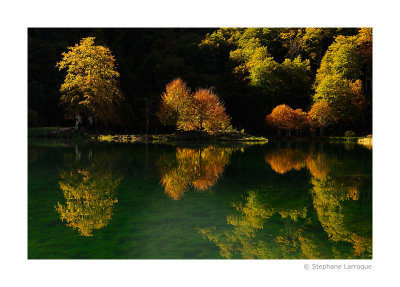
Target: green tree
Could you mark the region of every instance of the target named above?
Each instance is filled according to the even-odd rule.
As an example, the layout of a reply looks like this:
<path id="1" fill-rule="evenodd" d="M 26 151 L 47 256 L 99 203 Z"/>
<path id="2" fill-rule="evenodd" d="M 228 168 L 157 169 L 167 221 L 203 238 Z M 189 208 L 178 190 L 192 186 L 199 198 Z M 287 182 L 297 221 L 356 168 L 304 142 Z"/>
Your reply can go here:
<path id="1" fill-rule="evenodd" d="M 308 101 L 310 92 L 309 91 L 311 82 L 310 73 L 310 63 L 308 59 L 303 61 L 299 55 L 293 59 L 285 59 L 282 63 L 278 63 L 270 53 L 267 47 L 262 45 L 258 38 L 250 38 L 246 41 L 239 41 L 239 48 L 231 52 L 230 57 L 239 65 L 234 68 L 234 72 L 248 80 L 250 85 L 258 89 L 263 95 L 264 99 L 271 103 L 276 104 L 283 102 L 295 105 Z M 264 106 L 262 98 L 258 97 L 259 103 Z"/>
<path id="2" fill-rule="evenodd" d="M 317 72 L 314 87 L 316 93 L 313 98 L 314 102 L 324 100 L 333 109 L 333 113 L 336 121 L 340 123 L 354 123 L 360 116 L 365 106 L 365 98 L 363 94 L 363 86 L 360 79 L 361 75 L 362 62 L 361 51 L 358 39 L 358 36 L 343 36 L 341 35 L 336 37 L 334 43 L 329 47 L 322 60 L 320 67 Z"/>
<path id="3" fill-rule="evenodd" d="M 332 107 L 335 121 L 340 122 L 354 122 L 359 117 L 365 106 L 365 99 L 362 93 L 362 85 L 361 80 L 352 81 L 348 80 L 337 74 L 332 75 L 326 75 L 320 82 L 316 89 L 316 93 L 314 96 L 314 102 L 322 101 L 326 101 L 329 106 Z"/>
<path id="4" fill-rule="evenodd" d="M 119 90 L 119 74 L 116 70 L 116 61 L 110 50 L 106 47 L 94 44 L 95 37 L 89 37 L 81 39 L 80 43 L 72 47 L 68 47 L 69 52 L 63 52 L 61 61 L 58 62 L 56 66 L 60 70 L 67 69 L 67 74 L 64 81 L 60 89 L 62 93 L 60 100 L 66 107 L 66 118 L 76 118 L 76 128 L 83 117 L 87 118 L 90 124 L 94 121 L 99 121 L 106 124 L 113 121 L 117 103 L 123 98 Z"/>
<path id="5" fill-rule="evenodd" d="M 328 75 L 338 75 L 348 80 L 352 81 L 359 79 L 360 75 L 361 63 L 361 59 L 360 52 L 357 40 L 357 36 L 348 36 L 348 37 L 340 35 L 341 36 L 336 37 L 335 42 L 329 47 L 322 60 L 316 76 L 315 85 L 318 86 L 323 79 Z"/>

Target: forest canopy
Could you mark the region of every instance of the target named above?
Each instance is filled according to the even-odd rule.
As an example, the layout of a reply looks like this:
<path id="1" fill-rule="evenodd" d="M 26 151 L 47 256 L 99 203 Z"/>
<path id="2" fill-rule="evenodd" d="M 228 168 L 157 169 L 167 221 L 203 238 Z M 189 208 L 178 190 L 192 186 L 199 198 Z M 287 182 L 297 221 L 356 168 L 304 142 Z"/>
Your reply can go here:
<path id="1" fill-rule="evenodd" d="M 160 107 L 167 85 L 176 79 L 181 78 L 190 94 L 197 97 L 196 103 L 200 105 L 202 99 L 215 102 L 222 121 L 216 125 L 230 125 L 237 129 L 259 134 L 276 131 L 276 126 L 267 125 L 266 118 L 278 105 L 285 105 L 298 112 L 296 119 L 299 125 L 289 130 L 303 131 L 305 127 L 304 117 L 317 102 L 322 101 L 332 115 L 323 127 L 333 134 L 339 134 L 351 129 L 359 133 L 371 133 L 372 127 L 372 29 L 366 28 L 173 28 L 164 29 L 135 28 L 29 28 L 28 33 L 28 126 L 72 126 L 75 107 L 69 105 L 69 110 L 61 102 L 69 102 L 77 96 L 68 92 L 75 82 L 66 80 L 70 72 L 62 55 L 68 55 L 77 44 L 84 44 L 88 53 L 98 53 L 100 62 L 107 66 L 109 78 L 104 80 L 104 73 L 95 73 L 106 85 L 87 85 L 80 91 L 81 97 L 86 97 L 85 104 L 77 106 L 94 116 L 98 128 L 137 133 L 157 133 L 174 131 L 177 126 L 165 124 L 160 116 Z M 106 101 L 96 101 L 99 90 Z M 196 128 L 192 119 L 193 129 L 207 129 L 203 124 Z M 75 78 L 75 80 L 100 83 L 83 78 Z M 202 116 L 197 115 L 197 127 Z M 173 121 L 178 119 L 169 118 L 164 120 Z"/>

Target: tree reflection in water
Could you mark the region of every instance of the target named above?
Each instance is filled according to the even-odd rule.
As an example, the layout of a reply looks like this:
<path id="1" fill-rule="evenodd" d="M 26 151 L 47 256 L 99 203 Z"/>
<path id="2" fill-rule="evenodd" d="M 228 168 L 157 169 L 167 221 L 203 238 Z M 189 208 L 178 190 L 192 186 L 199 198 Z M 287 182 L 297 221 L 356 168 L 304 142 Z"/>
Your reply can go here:
<path id="1" fill-rule="evenodd" d="M 76 146 L 75 155 L 69 154 L 65 159 L 67 162 L 67 168 L 60 172 L 60 178 L 59 185 L 63 193 L 65 200 L 65 204 L 58 203 L 55 207 L 60 216 L 60 218 L 66 225 L 78 230 L 79 234 L 83 236 L 92 236 L 92 230 L 99 229 L 106 227 L 111 218 L 114 204 L 118 202 L 115 191 L 123 177 L 116 175 L 115 168 L 113 168 L 116 158 L 108 156 L 107 152 L 97 153 L 93 153 L 91 149 L 86 155 Z"/>
<path id="2" fill-rule="evenodd" d="M 312 186 L 310 191 L 312 203 L 307 205 L 309 194 L 297 194 L 295 188 L 268 188 L 248 191 L 240 202 L 232 203 L 236 213 L 227 216 L 226 222 L 230 225 L 220 232 L 215 227 L 199 229 L 199 233 L 219 247 L 221 256 L 228 258 L 238 257 L 245 258 L 372 258 L 372 247 L 370 210 L 362 208 L 363 204 L 360 200 L 360 187 L 365 179 L 362 175 L 358 165 L 350 161 L 342 162 L 335 155 L 313 149 L 308 150 L 294 149 L 280 149 L 275 151 L 269 151 L 265 156 L 266 161 L 276 173 L 281 175 L 293 170 L 299 171 L 303 168 L 307 168 L 311 177 L 310 182 Z M 316 226 L 322 227 L 325 232 L 325 238 L 317 231 Z M 351 249 L 344 248 L 343 243 L 350 243 Z M 351 168 L 352 172 L 348 173 L 346 168 Z M 288 199 L 282 198 L 283 193 Z"/>
<path id="3" fill-rule="evenodd" d="M 176 200 L 180 198 L 188 189 L 191 186 L 198 190 L 202 191 L 206 190 L 215 185 L 222 174 L 226 165 L 228 164 L 232 153 L 235 149 L 221 147 L 209 146 L 205 148 L 177 148 L 175 158 L 164 156 L 159 159 L 158 164 L 161 174 L 161 183 L 167 195 Z"/>

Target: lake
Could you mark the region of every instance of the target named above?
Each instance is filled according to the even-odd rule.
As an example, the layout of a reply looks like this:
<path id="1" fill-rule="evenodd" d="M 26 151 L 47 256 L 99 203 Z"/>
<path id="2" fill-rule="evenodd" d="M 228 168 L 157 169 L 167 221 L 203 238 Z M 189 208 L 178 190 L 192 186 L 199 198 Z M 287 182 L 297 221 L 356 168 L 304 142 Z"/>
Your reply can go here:
<path id="1" fill-rule="evenodd" d="M 213 143 L 143 144 L 105 143 L 90 141 L 79 142 L 30 138 L 28 144 L 28 259 L 54 259 L 58 258 L 79 259 L 249 259 L 372 259 L 372 151 L 360 145 L 316 142 L 270 142 L 266 144 Z"/>

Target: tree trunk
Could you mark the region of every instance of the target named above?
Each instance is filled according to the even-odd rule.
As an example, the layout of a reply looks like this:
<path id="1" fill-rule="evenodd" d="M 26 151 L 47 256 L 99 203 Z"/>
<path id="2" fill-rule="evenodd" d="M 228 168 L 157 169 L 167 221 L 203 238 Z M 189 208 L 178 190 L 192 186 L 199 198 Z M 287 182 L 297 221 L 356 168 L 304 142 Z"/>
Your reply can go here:
<path id="1" fill-rule="evenodd" d="M 93 117 L 90 113 L 88 116 L 88 122 L 89 128 L 92 128 L 93 127 L 94 119 L 93 121 Z"/>
<path id="2" fill-rule="evenodd" d="M 76 114 L 75 119 L 75 130 L 78 131 L 82 122 L 82 117 L 78 114 Z"/>
<path id="3" fill-rule="evenodd" d="M 149 102 L 146 96 L 146 136 L 148 136 L 149 128 Z"/>

